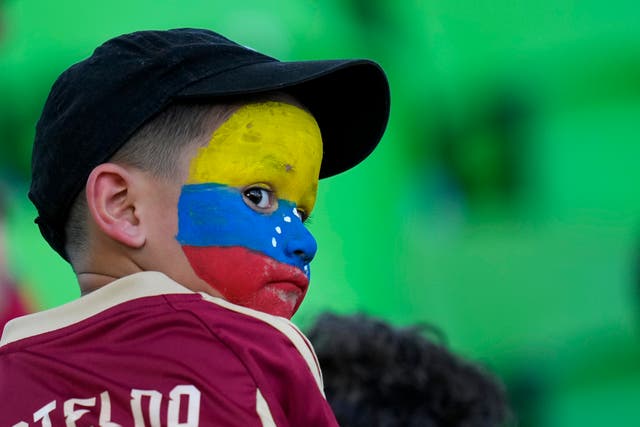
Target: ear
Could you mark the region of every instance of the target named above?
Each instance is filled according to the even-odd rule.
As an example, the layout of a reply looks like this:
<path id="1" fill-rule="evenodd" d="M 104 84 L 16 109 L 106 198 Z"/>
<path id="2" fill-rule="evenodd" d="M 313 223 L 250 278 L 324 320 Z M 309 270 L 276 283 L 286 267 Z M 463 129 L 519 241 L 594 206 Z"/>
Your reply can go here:
<path id="1" fill-rule="evenodd" d="M 136 183 L 130 172 L 123 167 L 112 163 L 105 163 L 94 168 L 87 181 L 86 190 L 88 208 L 95 223 L 101 231 L 112 239 L 126 246 L 133 248 L 139 248 L 145 243 L 146 237 L 140 223 L 140 219 L 136 211 L 136 193 L 131 186 Z"/>

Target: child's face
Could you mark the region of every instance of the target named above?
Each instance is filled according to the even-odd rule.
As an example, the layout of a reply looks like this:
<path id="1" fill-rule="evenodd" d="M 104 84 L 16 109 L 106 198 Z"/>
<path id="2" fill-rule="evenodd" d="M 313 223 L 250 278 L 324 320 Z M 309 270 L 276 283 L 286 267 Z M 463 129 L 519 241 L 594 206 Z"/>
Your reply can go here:
<path id="1" fill-rule="evenodd" d="M 296 311 L 306 293 L 310 276 L 309 264 L 316 252 L 316 242 L 303 223 L 314 207 L 322 154 L 322 143 L 319 129 L 312 115 L 297 107 L 279 102 L 264 102 L 243 106 L 215 131 L 208 145 L 199 149 L 191 160 L 187 182 L 182 187 L 178 203 L 178 232 L 176 237 L 196 274 L 231 302 L 265 312 L 290 318 Z"/>

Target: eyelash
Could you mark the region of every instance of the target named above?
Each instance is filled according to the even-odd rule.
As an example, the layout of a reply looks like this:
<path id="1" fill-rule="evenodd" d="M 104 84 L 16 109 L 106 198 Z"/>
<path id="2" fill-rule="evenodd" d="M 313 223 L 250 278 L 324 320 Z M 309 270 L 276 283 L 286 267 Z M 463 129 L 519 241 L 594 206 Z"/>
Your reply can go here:
<path id="1" fill-rule="evenodd" d="M 269 210 L 273 208 L 276 203 L 274 203 L 274 199 L 272 191 L 266 188 L 254 186 L 246 189 L 242 193 L 244 198 L 248 199 L 249 202 L 259 210 Z M 258 201 L 254 201 L 252 197 L 256 195 L 256 192 L 259 192 L 260 196 L 264 197 L 262 193 L 266 193 L 267 200 L 268 206 L 260 206 L 261 203 L 264 203 L 264 198 Z"/>
<path id="2" fill-rule="evenodd" d="M 242 193 L 244 198 L 248 199 L 250 203 L 260 210 L 269 210 L 277 207 L 277 202 L 274 202 L 273 191 L 269 189 L 257 186 L 246 188 Z M 264 201 L 255 202 L 251 197 L 255 195 L 254 191 L 263 192 L 268 195 L 268 200 L 269 206 L 265 207 L 258 206 Z M 301 220 L 305 225 L 309 225 L 311 222 L 311 216 L 301 209 L 297 209 Z"/>

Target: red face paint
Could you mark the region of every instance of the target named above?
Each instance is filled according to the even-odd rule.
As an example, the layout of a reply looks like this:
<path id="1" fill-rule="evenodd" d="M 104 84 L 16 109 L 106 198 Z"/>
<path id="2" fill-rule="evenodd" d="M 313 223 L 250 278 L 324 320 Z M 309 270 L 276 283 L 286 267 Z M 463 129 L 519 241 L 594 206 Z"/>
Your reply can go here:
<path id="1" fill-rule="evenodd" d="M 242 247 L 206 247 L 182 246 L 196 274 L 220 292 L 224 298 L 233 303 L 274 315 L 291 318 L 300 305 L 306 293 L 308 286 L 308 278 L 300 269 L 278 261 L 261 253 Z"/>

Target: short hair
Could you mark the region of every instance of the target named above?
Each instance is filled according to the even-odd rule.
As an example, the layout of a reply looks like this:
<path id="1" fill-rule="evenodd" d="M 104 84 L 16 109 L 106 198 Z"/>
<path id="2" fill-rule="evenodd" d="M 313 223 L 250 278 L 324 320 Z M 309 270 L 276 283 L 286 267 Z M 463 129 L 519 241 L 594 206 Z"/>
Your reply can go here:
<path id="1" fill-rule="evenodd" d="M 502 384 L 485 370 L 453 354 L 442 345 L 433 342 L 422 335 L 417 327 L 395 328 L 384 322 L 361 314 L 345 316 L 327 313 L 320 315 L 307 334 L 314 345 L 323 374 L 326 396 L 341 427 L 491 427 L 504 426 L 512 420 Z"/>
<path id="2" fill-rule="evenodd" d="M 186 104 L 172 104 L 140 128 L 112 157 L 109 161 L 115 163 L 134 167 L 160 178 L 169 179 L 176 177 L 178 172 L 176 160 L 187 146 L 209 142 L 205 137 L 210 134 L 237 108 L 237 104 L 214 104 L 194 103 Z M 88 208 L 84 189 L 76 198 L 70 209 L 65 227 L 66 251 L 72 264 L 77 255 L 88 250 L 87 230 Z"/>

